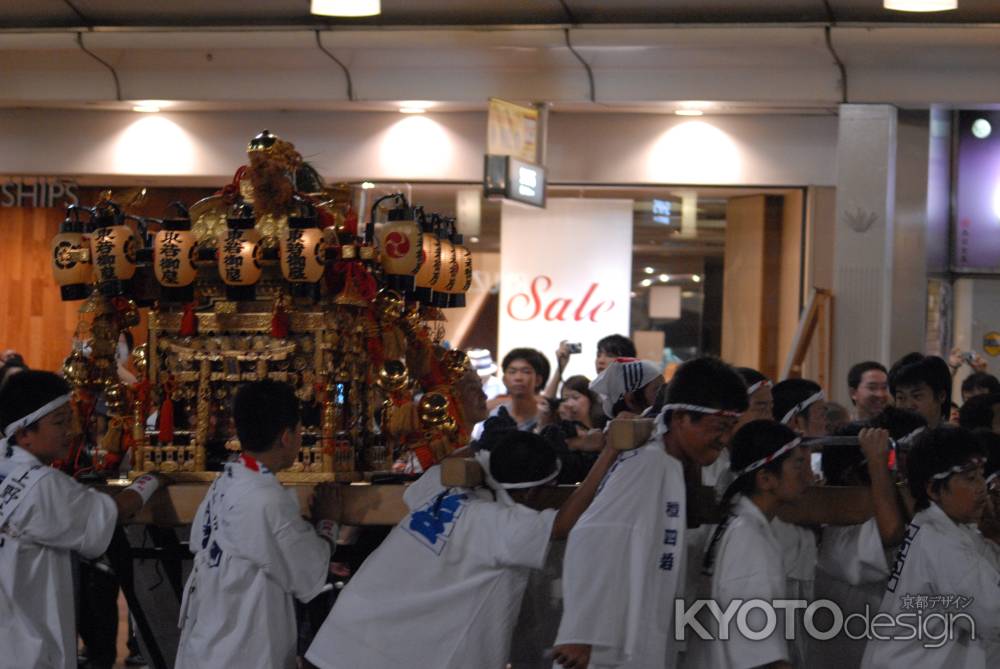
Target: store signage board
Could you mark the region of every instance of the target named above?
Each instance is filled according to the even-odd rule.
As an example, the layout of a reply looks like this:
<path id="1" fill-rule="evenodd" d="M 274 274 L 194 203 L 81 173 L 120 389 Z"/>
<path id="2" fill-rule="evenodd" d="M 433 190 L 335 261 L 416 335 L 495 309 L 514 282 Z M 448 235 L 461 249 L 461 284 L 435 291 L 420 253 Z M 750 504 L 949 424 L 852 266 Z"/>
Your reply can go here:
<path id="1" fill-rule="evenodd" d="M 543 167 L 517 159 L 511 156 L 499 155 L 487 155 L 485 160 L 484 179 L 484 192 L 486 196 L 501 196 L 511 200 L 539 207 L 545 207 L 546 174 Z"/>
<path id="2" fill-rule="evenodd" d="M 1000 114 L 993 112 L 960 112 L 958 123 L 958 150 L 955 179 L 955 223 L 953 227 L 952 258 L 952 269 L 959 272 L 1000 273 Z"/>
<path id="3" fill-rule="evenodd" d="M 0 208 L 49 208 L 80 204 L 77 193 L 78 185 L 75 181 L 49 179 L 34 177 L 0 177 Z"/>
<path id="4" fill-rule="evenodd" d="M 609 334 L 629 334 L 633 216 L 633 200 L 576 199 L 551 199 L 544 210 L 504 200 L 501 209 L 500 297 L 498 361 L 512 348 L 529 347 L 538 349 L 548 357 L 553 370 L 557 368 L 554 353 L 562 339 L 582 344 L 582 353 L 571 357 L 563 378 L 582 373 L 593 380 L 597 341 Z"/>
<path id="5" fill-rule="evenodd" d="M 528 163 L 534 163 L 537 159 L 538 124 L 539 112 L 535 108 L 518 105 L 496 98 L 490 98 L 488 109 L 488 130 L 487 153 L 493 155 L 508 155 Z"/>

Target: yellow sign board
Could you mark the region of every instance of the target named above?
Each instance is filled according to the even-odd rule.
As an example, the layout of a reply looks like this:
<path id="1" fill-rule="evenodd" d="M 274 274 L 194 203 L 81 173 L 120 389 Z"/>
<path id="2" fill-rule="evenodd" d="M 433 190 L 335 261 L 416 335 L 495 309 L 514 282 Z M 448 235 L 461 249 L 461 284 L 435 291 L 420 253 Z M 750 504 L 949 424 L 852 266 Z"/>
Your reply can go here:
<path id="1" fill-rule="evenodd" d="M 983 350 L 989 355 L 993 357 L 1000 355 L 1000 332 L 992 331 L 985 334 L 983 340 Z"/>
<path id="2" fill-rule="evenodd" d="M 488 140 L 487 153 L 491 155 L 503 155 L 512 156 L 523 161 L 535 164 L 537 159 L 538 109 L 514 104 L 497 98 L 490 98 L 488 113 Z"/>

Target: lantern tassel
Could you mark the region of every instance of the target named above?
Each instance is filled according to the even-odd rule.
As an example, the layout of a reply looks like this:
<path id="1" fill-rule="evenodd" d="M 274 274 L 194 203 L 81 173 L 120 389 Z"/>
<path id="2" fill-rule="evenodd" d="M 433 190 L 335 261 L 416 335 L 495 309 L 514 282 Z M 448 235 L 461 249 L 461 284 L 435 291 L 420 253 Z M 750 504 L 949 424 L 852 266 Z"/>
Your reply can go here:
<path id="1" fill-rule="evenodd" d="M 275 302 L 271 323 L 271 336 L 278 339 L 283 339 L 288 336 L 290 321 L 289 316 L 285 308 L 283 298 L 279 295 Z"/>
<path id="2" fill-rule="evenodd" d="M 173 384 L 170 379 L 163 385 L 163 392 L 164 396 L 159 411 L 159 429 L 158 438 L 161 445 L 172 444 L 174 437 L 174 405 L 171 397 L 173 389 Z"/>
<path id="3" fill-rule="evenodd" d="M 198 321 L 194 309 L 195 303 L 191 302 L 185 305 L 180 325 L 179 332 L 180 336 L 185 337 L 192 337 L 197 335 L 198 331 Z"/>

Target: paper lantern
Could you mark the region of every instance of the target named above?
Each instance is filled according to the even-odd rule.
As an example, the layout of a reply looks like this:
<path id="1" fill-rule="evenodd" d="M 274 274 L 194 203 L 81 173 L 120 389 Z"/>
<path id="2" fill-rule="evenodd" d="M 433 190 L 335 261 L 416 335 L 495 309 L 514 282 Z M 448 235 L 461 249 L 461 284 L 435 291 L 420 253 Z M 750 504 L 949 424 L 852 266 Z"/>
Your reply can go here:
<path id="1" fill-rule="evenodd" d="M 454 246 L 456 261 L 458 265 L 458 275 L 455 284 L 450 292 L 449 303 L 449 307 L 459 308 L 465 306 L 466 302 L 465 295 L 471 287 L 472 281 L 472 260 L 471 251 L 463 244 L 459 243 Z"/>
<path id="2" fill-rule="evenodd" d="M 437 234 L 429 230 L 425 229 L 422 235 L 421 265 L 415 279 L 415 285 L 414 298 L 426 304 L 431 304 L 433 295 L 433 288 L 440 278 L 442 266 L 441 261 L 441 242 Z"/>
<path id="3" fill-rule="evenodd" d="M 71 301 L 85 299 L 90 295 L 93 272 L 88 241 L 84 234 L 84 225 L 78 218 L 78 209 L 74 208 L 67 212 L 67 216 L 61 225 L 60 230 L 52 242 L 52 252 L 53 274 L 56 282 L 60 287 L 62 301 Z"/>
<path id="4" fill-rule="evenodd" d="M 231 301 L 253 300 L 255 296 L 255 285 L 261 277 L 261 236 L 254 227 L 255 223 L 253 217 L 227 219 L 227 229 L 221 238 L 218 256 L 218 267 L 221 278 L 226 285 L 227 299 Z"/>
<path id="5" fill-rule="evenodd" d="M 190 218 L 164 219 L 162 229 L 155 235 L 153 263 L 156 279 L 163 288 L 160 295 L 164 302 L 191 302 L 194 298 L 194 283 L 197 273 L 194 262 L 196 238 L 191 229 Z"/>
<path id="6" fill-rule="evenodd" d="M 292 294 L 298 296 L 306 296 L 315 292 L 315 286 L 322 278 L 325 268 L 326 244 L 323 231 L 314 216 L 289 217 L 287 233 L 280 239 L 280 258 L 281 270 L 286 280 L 292 283 Z"/>
<path id="7" fill-rule="evenodd" d="M 381 261 L 388 287 L 403 293 L 412 293 L 415 286 L 415 278 L 422 265 L 422 235 L 420 227 L 415 220 L 414 209 L 407 207 L 398 207 L 389 211 L 388 222 L 383 225 L 378 235 L 378 239 L 381 252 Z"/>
<path id="8" fill-rule="evenodd" d="M 138 246 L 138 240 L 130 227 L 122 224 L 99 226 L 90 236 L 91 254 L 97 280 L 98 290 L 102 295 L 109 297 L 122 296 L 127 290 L 128 282 L 136 273 L 136 253 Z"/>
<path id="9" fill-rule="evenodd" d="M 459 267 L 455 246 L 449 238 L 442 238 L 440 242 L 441 248 L 440 256 L 441 260 L 441 268 L 438 280 L 433 287 L 434 291 L 433 304 L 438 307 L 448 307 L 450 299 L 448 294 L 452 291 L 458 279 Z"/>

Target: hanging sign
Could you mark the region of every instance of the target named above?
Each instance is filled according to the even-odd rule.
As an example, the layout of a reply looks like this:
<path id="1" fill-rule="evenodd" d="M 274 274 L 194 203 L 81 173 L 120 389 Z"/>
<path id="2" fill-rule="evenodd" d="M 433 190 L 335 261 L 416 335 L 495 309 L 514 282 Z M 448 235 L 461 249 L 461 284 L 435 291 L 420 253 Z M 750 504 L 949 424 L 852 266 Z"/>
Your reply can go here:
<path id="1" fill-rule="evenodd" d="M 79 200 L 77 194 L 78 185 L 75 181 L 61 180 L 51 180 L 35 177 L 28 178 L 16 177 L 9 177 L 0 181 L 0 207 L 9 208 L 44 208 L 63 207 L 69 205 L 79 205 Z"/>
<path id="2" fill-rule="evenodd" d="M 511 156 L 529 163 L 534 163 L 537 159 L 538 111 L 534 108 L 518 105 L 496 98 L 490 98 L 488 110 L 488 132 L 487 153 L 493 155 L 502 155 Z"/>
<path id="3" fill-rule="evenodd" d="M 542 350 L 555 370 L 554 353 L 562 340 L 582 343 L 582 354 L 572 356 L 564 378 L 578 373 L 593 378 L 597 341 L 609 334 L 629 334 L 633 213 L 633 202 L 629 200 L 565 199 L 549 200 L 547 209 L 530 208 L 504 200 L 501 211 L 501 273 L 498 358 L 517 347 L 529 346 Z"/>

